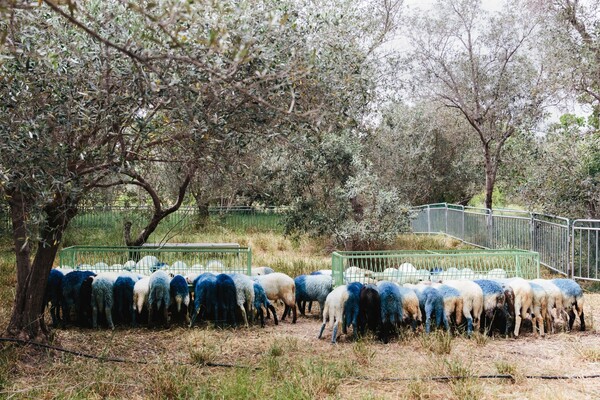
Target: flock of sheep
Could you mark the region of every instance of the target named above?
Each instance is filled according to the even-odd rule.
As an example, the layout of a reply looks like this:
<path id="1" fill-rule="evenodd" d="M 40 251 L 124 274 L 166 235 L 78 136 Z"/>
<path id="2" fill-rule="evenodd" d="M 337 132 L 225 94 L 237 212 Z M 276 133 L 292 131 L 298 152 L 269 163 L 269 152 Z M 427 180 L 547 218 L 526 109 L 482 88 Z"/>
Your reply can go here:
<path id="1" fill-rule="evenodd" d="M 152 326 L 177 322 L 192 326 L 198 322 L 213 321 L 215 325 L 237 326 L 240 321 L 247 327 L 256 315 L 263 327 L 265 318 L 273 314 L 274 323 L 279 324 L 272 301 L 281 301 L 285 306 L 281 321 L 292 312 L 292 323 L 297 322 L 296 308 L 304 316 L 307 304 L 310 313 L 312 301 L 319 302 L 323 324 L 317 337 L 321 337 L 328 322 L 333 330 L 332 343 L 336 342 L 340 325 L 344 334 L 351 325 L 355 337 L 369 328 L 386 344 L 390 335 L 406 322 L 415 330 L 418 323 L 424 323 L 427 334 L 433 325 L 448 330 L 465 324 L 468 336 L 476 329 L 491 334 L 495 329 L 506 335 L 511 332 L 518 337 L 522 319 L 531 318 L 535 330 L 543 336 L 545 332 L 554 332 L 558 323 L 571 329 L 578 315 L 581 330 L 585 330 L 582 288 L 571 279 L 535 280 L 528 281 L 521 278 L 508 279 L 497 270 L 491 275 L 476 277 L 481 279 L 447 279 L 448 271 L 428 271 L 428 277 L 413 274 L 413 279 L 408 282 L 391 271 L 380 273 L 376 281 L 372 271 L 351 267 L 344 272 L 344 284 L 333 288 L 332 270 L 322 270 L 292 278 L 268 267 L 252 268 L 252 276 L 238 273 L 225 273 L 225 266 L 218 261 L 213 261 L 200 273 L 174 275 L 157 267 L 149 277 L 129 270 L 94 273 L 81 266 L 76 270 L 53 268 L 48 279 L 45 305 L 49 304 L 53 326 L 75 323 L 80 326 L 97 328 L 102 323 L 114 330 L 115 324 L 136 326 L 141 323 Z M 161 265 L 155 257 L 146 257 L 138 263 Z M 404 265 L 399 271 L 414 267 Z"/>

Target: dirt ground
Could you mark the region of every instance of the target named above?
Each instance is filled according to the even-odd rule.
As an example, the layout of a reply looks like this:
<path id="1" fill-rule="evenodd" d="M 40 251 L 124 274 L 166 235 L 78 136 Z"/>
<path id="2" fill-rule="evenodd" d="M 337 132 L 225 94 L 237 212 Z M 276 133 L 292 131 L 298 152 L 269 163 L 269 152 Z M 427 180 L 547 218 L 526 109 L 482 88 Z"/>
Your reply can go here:
<path id="1" fill-rule="evenodd" d="M 446 351 L 437 349 L 444 341 L 409 332 L 386 345 L 372 339 L 355 342 L 343 334 L 336 345 L 330 344 L 331 330 L 327 328 L 321 341 L 316 338 L 320 327 L 316 308 L 313 316 L 299 317 L 296 325 L 287 320 L 275 327 L 270 319 L 263 330 L 259 327 L 228 329 L 173 327 L 167 330 L 125 329 L 95 331 L 78 329 L 58 330 L 56 344 L 68 349 L 109 357 L 127 358 L 132 360 L 189 364 L 191 360 L 251 367 L 258 365 L 267 353 L 275 353 L 283 360 L 294 362 L 316 358 L 328 360 L 349 360 L 348 369 L 338 379 L 332 392 L 313 397 L 353 398 L 478 399 L 600 399 L 600 378 L 580 379 L 539 379 L 526 376 L 569 376 L 600 375 L 600 338 L 598 334 L 600 317 L 600 294 L 587 294 L 585 309 L 588 331 L 550 334 L 543 338 L 534 336 L 530 329 L 517 339 L 475 337 L 470 339 L 458 336 L 452 339 Z M 31 380 L 48 386 L 49 394 L 53 385 L 62 385 L 61 381 L 71 379 L 75 382 L 89 375 L 88 369 L 96 362 L 58 353 L 52 353 L 52 362 L 32 363 L 21 360 L 9 385 L 1 392 L 3 397 L 27 398 Z M 514 379 L 471 379 L 444 381 L 430 381 L 431 377 L 460 375 L 464 376 L 493 375 L 499 373 L 514 375 Z M 129 368 L 128 377 L 148 373 L 147 366 L 131 364 L 107 364 L 109 369 L 116 371 Z M 196 364 L 193 368 L 203 368 L 203 375 L 222 377 L 220 368 Z M 145 398 L 148 393 L 134 390 L 126 397 Z M 116 381 L 123 379 L 120 375 L 110 375 L 105 379 Z"/>

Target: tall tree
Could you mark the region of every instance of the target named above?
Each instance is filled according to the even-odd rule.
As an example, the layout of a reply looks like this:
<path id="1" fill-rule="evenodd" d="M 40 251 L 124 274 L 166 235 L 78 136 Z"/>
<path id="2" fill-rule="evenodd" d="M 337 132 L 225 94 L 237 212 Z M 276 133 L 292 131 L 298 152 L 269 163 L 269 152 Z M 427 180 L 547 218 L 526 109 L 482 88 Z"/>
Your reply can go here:
<path id="1" fill-rule="evenodd" d="M 438 1 L 430 13 L 412 18 L 409 34 L 411 49 L 406 62 L 411 68 L 416 96 L 421 99 L 428 98 L 458 111 L 469 125 L 470 131 L 480 142 L 485 174 L 485 206 L 492 208 L 492 195 L 502 157 L 503 147 L 512 136 L 535 125 L 543 115 L 543 106 L 546 94 L 545 87 L 546 76 L 542 67 L 534 61 L 532 42 L 538 20 L 519 2 L 507 2 L 502 11 L 493 13 L 485 11 L 478 0 Z"/>

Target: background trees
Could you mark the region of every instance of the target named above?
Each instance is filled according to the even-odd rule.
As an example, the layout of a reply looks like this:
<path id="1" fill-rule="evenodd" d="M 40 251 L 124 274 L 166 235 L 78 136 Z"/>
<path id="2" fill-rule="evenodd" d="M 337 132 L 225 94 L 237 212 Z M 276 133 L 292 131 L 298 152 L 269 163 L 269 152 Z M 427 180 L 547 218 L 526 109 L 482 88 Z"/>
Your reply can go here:
<path id="1" fill-rule="evenodd" d="M 414 17 L 410 25 L 409 35 L 412 50 L 407 61 L 411 66 L 412 77 L 418 96 L 426 97 L 456 111 L 468 122 L 471 134 L 479 139 L 485 174 L 485 207 L 492 208 L 492 195 L 502 157 L 502 151 L 507 141 L 521 130 L 531 129 L 543 117 L 543 105 L 547 95 L 544 70 L 534 59 L 533 37 L 537 26 L 537 16 L 529 11 L 521 2 L 507 2 L 502 12 L 488 13 L 482 8 L 479 0 L 454 0 L 445 2 L 438 2 L 433 10 L 426 15 Z"/>

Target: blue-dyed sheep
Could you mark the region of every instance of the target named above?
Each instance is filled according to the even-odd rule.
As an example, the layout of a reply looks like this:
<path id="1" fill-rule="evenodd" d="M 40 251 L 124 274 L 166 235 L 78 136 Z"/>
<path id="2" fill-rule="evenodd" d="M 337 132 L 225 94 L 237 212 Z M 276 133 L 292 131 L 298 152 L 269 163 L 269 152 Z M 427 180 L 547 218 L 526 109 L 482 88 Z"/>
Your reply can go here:
<path id="1" fill-rule="evenodd" d="M 113 286 L 114 310 L 113 316 L 114 322 L 126 324 L 129 323 L 133 326 L 137 325 L 135 308 L 134 303 L 134 288 L 136 280 L 132 275 L 120 275 L 116 280 Z"/>
<path id="2" fill-rule="evenodd" d="M 425 317 L 425 332 L 430 334 L 431 328 L 431 320 L 434 316 L 436 326 L 440 327 L 444 326 L 447 332 L 450 329 L 448 320 L 446 317 L 444 309 L 444 299 L 440 291 L 433 287 L 428 285 L 417 285 L 413 287 L 419 299 L 419 305 L 422 313 Z"/>
<path id="3" fill-rule="evenodd" d="M 345 335 L 347 332 L 347 326 L 351 325 L 353 328 L 353 335 L 356 340 L 358 333 L 358 318 L 360 311 L 360 293 L 363 287 L 363 284 L 358 282 L 353 282 L 347 286 L 348 294 L 348 298 L 344 305 L 344 317 L 342 325 L 342 331 Z"/>
<path id="4" fill-rule="evenodd" d="M 254 281 L 247 276 L 242 274 L 236 273 L 230 274 L 230 275 L 234 282 L 236 289 L 236 294 L 238 309 L 240 310 L 245 326 L 248 327 L 248 314 L 252 315 L 252 308 L 254 304 Z"/>
<path id="5" fill-rule="evenodd" d="M 371 284 L 365 286 L 361 289 L 360 298 L 360 310 L 358 324 L 361 335 L 364 335 L 366 327 L 374 333 L 375 333 L 379 330 L 381 322 L 381 301 L 379 293 L 376 286 Z"/>
<path id="6" fill-rule="evenodd" d="M 568 279 L 553 279 L 552 281 L 560 290 L 563 296 L 563 306 L 565 311 L 567 311 L 569 318 L 568 328 L 571 330 L 575 320 L 576 315 L 579 316 L 580 322 L 580 330 L 585 332 L 585 327 L 584 312 L 583 308 L 584 304 L 583 292 L 580 286 L 574 280 Z"/>
<path id="7" fill-rule="evenodd" d="M 112 320 L 112 313 L 114 288 L 114 284 L 118 276 L 116 273 L 105 273 L 97 274 L 92 283 L 92 328 L 98 328 L 98 312 L 104 315 L 109 328 L 114 329 L 114 324 Z"/>
<path id="8" fill-rule="evenodd" d="M 317 275 L 300 275 L 294 279 L 296 287 L 296 303 L 301 314 L 305 316 L 305 310 L 306 302 L 318 301 L 320 306 L 320 313 L 322 318 L 322 311 L 323 313 L 324 304 L 328 294 L 333 290 L 333 282 L 331 277 L 326 275 L 319 274 Z"/>
<path id="9" fill-rule="evenodd" d="M 169 322 L 168 313 L 168 308 L 170 304 L 170 278 L 168 274 L 161 270 L 157 270 L 150 276 L 148 298 L 148 326 L 153 327 L 155 318 L 162 309 L 162 321 L 164 325 L 168 326 Z"/>
<path id="10" fill-rule="evenodd" d="M 381 325 L 380 338 L 384 343 L 388 343 L 390 330 L 393 332 L 403 319 L 403 315 L 401 297 L 398 284 L 388 281 L 380 281 L 377 285 L 377 289 L 379 292 L 381 304 Z"/>
<path id="11" fill-rule="evenodd" d="M 43 313 L 48 303 L 50 303 L 50 313 L 52 320 L 52 326 L 56 328 L 61 321 L 60 313 L 60 309 L 62 301 L 62 282 L 65 275 L 60 270 L 51 268 L 47 281 L 42 312 Z"/>
<path id="12" fill-rule="evenodd" d="M 181 275 L 175 275 L 170 282 L 171 317 L 174 321 L 185 321 L 186 325 L 190 323 L 189 312 L 188 312 L 190 301 L 189 287 L 185 278 Z"/>
<path id="13" fill-rule="evenodd" d="M 77 320 L 78 326 L 88 328 L 92 328 L 92 303 L 93 299 L 92 290 L 92 285 L 95 275 L 93 276 L 88 276 L 82 283 L 79 292 L 79 297 L 77 301 Z"/>
<path id="14" fill-rule="evenodd" d="M 237 293 L 234 281 L 228 274 L 219 274 L 216 278 L 216 294 L 217 310 L 215 320 L 217 325 L 222 326 L 224 322 L 228 325 L 238 326 L 237 325 L 235 313 L 237 306 Z"/>
<path id="15" fill-rule="evenodd" d="M 79 318 L 80 315 L 80 291 L 83 281 L 88 277 L 97 275 L 91 271 L 80 271 L 78 270 L 67 273 L 63 278 L 62 285 L 62 322 L 64 326 L 70 322 L 71 312 L 74 311 Z M 91 299 L 87 299 L 88 303 Z"/>
<path id="16" fill-rule="evenodd" d="M 490 336 L 492 333 L 492 324 L 495 318 L 501 318 L 508 322 L 509 318 L 507 309 L 505 305 L 506 301 L 504 289 L 500 283 L 496 281 L 487 279 L 480 279 L 473 281 L 482 288 L 483 296 L 483 308 L 481 329 L 485 330 Z M 509 331 L 505 330 L 504 334 L 507 335 Z M 509 327 L 507 323 L 505 327 Z"/>
<path id="17" fill-rule="evenodd" d="M 431 285 L 439 291 L 443 298 L 444 304 L 444 312 L 446 319 L 449 323 L 453 321 L 455 327 L 461 324 L 462 320 L 463 312 L 463 299 L 459 291 L 452 287 L 446 285 L 440 284 L 435 284 Z"/>
<path id="18" fill-rule="evenodd" d="M 278 325 L 277 315 L 274 307 L 269 301 L 264 290 L 258 281 L 253 283 L 254 293 L 254 307 L 259 318 L 260 319 L 261 327 L 264 327 L 264 316 L 263 307 L 266 309 L 271 311 L 274 317 L 274 321 L 275 325 Z"/>
<path id="19" fill-rule="evenodd" d="M 191 328 L 198 317 L 201 321 L 216 318 L 217 309 L 216 296 L 216 276 L 209 272 L 198 275 L 193 282 L 194 292 L 194 307 L 190 324 Z"/>

